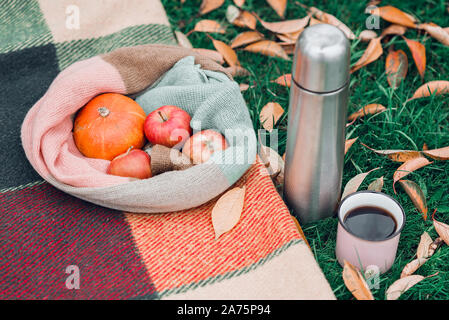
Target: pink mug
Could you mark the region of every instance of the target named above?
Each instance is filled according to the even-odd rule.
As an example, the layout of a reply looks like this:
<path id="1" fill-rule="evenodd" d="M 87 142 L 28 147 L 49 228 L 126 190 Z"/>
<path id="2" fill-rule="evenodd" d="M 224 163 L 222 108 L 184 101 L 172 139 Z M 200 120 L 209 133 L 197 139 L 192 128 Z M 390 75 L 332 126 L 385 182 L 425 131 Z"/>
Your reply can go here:
<path id="1" fill-rule="evenodd" d="M 342 200 L 339 206 L 337 215 L 339 220 L 337 233 L 336 254 L 339 263 L 343 266 L 345 260 L 361 270 L 364 271 L 373 267 L 383 273 L 389 270 L 394 262 L 401 232 L 405 223 L 406 217 L 403 209 L 397 201 L 384 193 L 371 191 L 360 191 L 349 195 Z M 375 207 L 387 211 L 395 220 L 396 226 L 391 235 L 382 240 L 370 240 L 364 239 L 362 234 L 358 236 L 351 232 L 345 222 L 348 213 L 357 208 L 362 207 Z"/>

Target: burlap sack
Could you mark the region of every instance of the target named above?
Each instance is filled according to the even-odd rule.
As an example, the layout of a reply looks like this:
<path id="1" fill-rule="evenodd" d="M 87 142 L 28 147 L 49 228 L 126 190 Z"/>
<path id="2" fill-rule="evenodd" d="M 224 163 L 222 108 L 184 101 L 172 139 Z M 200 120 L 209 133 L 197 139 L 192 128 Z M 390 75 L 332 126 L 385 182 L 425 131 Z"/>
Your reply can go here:
<path id="1" fill-rule="evenodd" d="M 256 140 L 249 114 L 238 85 L 222 67 L 213 61 L 190 50 L 174 46 L 156 45 L 144 45 L 119 49 L 107 54 L 75 63 L 61 72 L 55 79 L 46 93 L 29 111 L 22 126 L 22 142 L 27 158 L 38 173 L 46 180 L 60 190 L 90 202 L 115 209 L 134 212 L 167 212 L 192 208 L 207 202 L 224 191 L 240 178 L 254 161 L 256 154 Z M 110 161 L 86 158 L 79 152 L 74 143 L 72 133 L 74 114 L 92 98 L 107 91 L 150 98 L 149 105 L 141 101 L 148 112 L 164 104 L 176 104 L 191 114 L 193 130 L 215 129 L 224 134 L 230 147 L 222 152 L 216 152 L 208 162 L 184 170 L 166 172 L 145 180 L 136 180 L 105 174 Z M 183 72 L 185 66 L 181 65 L 180 72 L 170 76 L 168 71 L 181 59 L 190 56 L 195 58 L 185 58 L 186 64 L 202 66 L 198 70 L 201 74 L 196 81 L 191 79 L 192 74 Z"/>

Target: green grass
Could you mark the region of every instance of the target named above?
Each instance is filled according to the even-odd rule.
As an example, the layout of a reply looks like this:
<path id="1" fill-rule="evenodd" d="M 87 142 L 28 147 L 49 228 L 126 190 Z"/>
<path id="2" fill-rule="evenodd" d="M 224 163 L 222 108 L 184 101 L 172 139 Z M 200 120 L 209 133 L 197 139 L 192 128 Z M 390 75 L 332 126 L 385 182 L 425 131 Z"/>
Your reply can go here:
<path id="1" fill-rule="evenodd" d="M 380 289 L 372 291 L 376 299 L 384 299 L 386 288 L 399 277 L 403 267 L 414 258 L 421 234 L 426 231 L 435 239 L 437 235 L 430 219 L 424 221 L 400 186 L 396 196 L 392 189 L 393 174 L 399 164 L 373 153 L 362 146 L 362 142 L 376 149 L 420 149 L 425 142 L 430 149 L 449 146 L 449 96 L 440 96 L 405 102 L 420 85 L 430 80 L 449 80 L 449 48 L 426 35 L 409 29 L 405 35 L 411 39 L 418 40 L 425 44 L 427 55 L 427 67 L 424 82 L 420 79 L 411 55 L 402 38 L 394 37 L 388 43 L 396 49 L 402 49 L 407 53 L 409 64 L 407 79 L 394 91 L 388 85 L 385 74 L 385 59 L 387 50 L 384 45 L 384 55 L 377 61 L 351 75 L 348 114 L 369 103 L 380 103 L 388 108 L 386 112 L 359 120 L 347 129 L 347 138 L 360 137 L 345 157 L 343 185 L 356 174 L 378 167 L 382 168 L 370 174 L 360 189 L 366 188 L 370 182 L 382 175 L 385 180 L 384 192 L 396 198 L 406 210 L 407 222 L 401 236 L 396 260 L 391 270 L 381 277 Z M 291 62 L 238 50 L 237 54 L 242 65 L 251 72 L 251 76 L 238 78 L 237 82 L 255 85 L 243 94 L 253 120 L 255 129 L 260 128 L 258 113 L 266 103 L 272 101 L 279 102 L 287 112 L 289 96 L 288 89 L 269 82 L 283 74 L 291 72 Z M 352 294 L 345 288 L 341 275 L 342 269 L 334 257 L 337 223 L 336 218 L 330 218 L 302 226 L 317 260 L 338 299 L 352 299 Z M 426 195 L 430 214 L 434 208 L 439 208 L 436 219 L 449 224 L 449 161 L 436 161 L 430 165 L 410 174 L 408 178 L 418 183 Z M 219 9 L 200 17 L 197 13 L 201 0 L 189 0 L 182 4 L 177 0 L 162 0 L 173 28 L 186 33 L 193 29 L 196 22 L 202 19 L 214 19 L 228 28 L 226 35 L 212 34 L 214 38 L 230 43 L 236 35 L 247 30 L 230 25 L 225 18 L 226 7 L 234 2 L 229 0 Z M 439 272 L 436 276 L 426 279 L 403 294 L 400 299 L 449 299 L 449 246 L 443 246 L 415 273 L 426 276 Z M 364 10 L 367 1 L 347 1 L 330 0 L 326 1 L 303 1 L 302 3 L 315 6 L 334 15 L 345 23 L 357 34 L 363 30 L 366 17 Z M 444 27 L 448 26 L 449 16 L 444 0 L 398 1 L 383 1 L 383 5 L 390 4 L 414 15 L 422 22 L 433 22 Z M 280 21 L 279 16 L 262 0 L 247 0 L 243 8 L 255 12 L 266 21 Z M 306 11 L 295 1 L 289 0 L 286 13 L 286 20 L 306 16 Z M 205 33 L 192 33 L 189 38 L 194 47 L 214 49 Z M 276 126 L 279 131 L 279 151 L 282 155 L 285 149 L 287 113 Z M 356 40 L 352 42 L 352 53 L 351 62 L 355 63 L 364 51 L 367 45 Z M 266 39 L 275 39 L 274 35 L 269 33 L 258 24 L 257 29 L 265 34 Z M 389 24 L 381 21 L 381 29 Z"/>

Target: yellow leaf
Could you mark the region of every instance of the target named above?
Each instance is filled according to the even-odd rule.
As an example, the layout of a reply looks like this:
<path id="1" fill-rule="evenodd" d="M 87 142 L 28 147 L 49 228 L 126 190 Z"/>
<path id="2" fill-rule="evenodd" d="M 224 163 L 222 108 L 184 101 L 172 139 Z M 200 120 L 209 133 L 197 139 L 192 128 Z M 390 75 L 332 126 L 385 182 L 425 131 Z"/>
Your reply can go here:
<path id="1" fill-rule="evenodd" d="M 425 277 L 420 275 L 412 275 L 402 278 L 401 278 L 396 281 L 387 289 L 386 294 L 386 299 L 389 300 L 396 300 L 406 291 L 421 281 L 425 279 Z"/>
<path id="2" fill-rule="evenodd" d="M 382 46 L 380 41 L 381 39 L 380 37 L 372 39 L 369 43 L 368 46 L 365 51 L 361 58 L 359 59 L 351 69 L 351 73 L 352 73 L 369 64 L 370 63 L 374 62 L 376 60 L 382 55 L 383 51 Z"/>
<path id="3" fill-rule="evenodd" d="M 383 105 L 379 104 L 368 104 L 357 111 L 353 113 L 348 117 L 348 121 L 351 121 L 365 116 L 366 115 L 379 113 L 385 111 L 386 109 Z"/>
<path id="4" fill-rule="evenodd" d="M 427 218 L 428 209 L 427 206 L 426 199 L 423 192 L 419 186 L 414 182 L 409 180 L 399 180 L 399 182 L 415 206 L 418 210 L 423 216 L 423 219 L 426 220 Z"/>
<path id="5" fill-rule="evenodd" d="M 263 128 L 271 132 L 272 131 L 274 126 L 284 113 L 284 110 L 280 104 L 275 102 L 269 102 L 261 109 L 259 117 Z"/>
<path id="6" fill-rule="evenodd" d="M 244 48 L 245 52 L 246 51 L 263 54 L 264 55 L 282 58 L 288 60 L 290 60 L 287 54 L 281 46 L 277 43 L 273 41 L 267 40 L 263 40 L 258 42 L 251 44 Z"/>
<path id="7" fill-rule="evenodd" d="M 222 6 L 225 0 L 203 0 L 200 7 L 200 14 L 203 15 L 216 9 Z"/>
<path id="8" fill-rule="evenodd" d="M 239 222 L 243 208 L 244 204 L 245 190 L 245 185 L 241 188 L 236 187 L 230 190 L 220 197 L 212 210 L 212 222 L 215 232 L 215 238 L 216 240 L 223 234 L 229 231 Z"/>
<path id="9" fill-rule="evenodd" d="M 256 31 L 248 31 L 246 32 L 240 33 L 232 42 L 230 46 L 232 47 L 230 48 L 235 48 L 255 42 L 263 39 L 263 35 Z"/>
<path id="10" fill-rule="evenodd" d="M 344 263 L 344 267 L 342 276 L 345 284 L 347 288 L 357 300 L 375 300 L 366 282 L 359 271 L 351 264 L 345 260 Z"/>

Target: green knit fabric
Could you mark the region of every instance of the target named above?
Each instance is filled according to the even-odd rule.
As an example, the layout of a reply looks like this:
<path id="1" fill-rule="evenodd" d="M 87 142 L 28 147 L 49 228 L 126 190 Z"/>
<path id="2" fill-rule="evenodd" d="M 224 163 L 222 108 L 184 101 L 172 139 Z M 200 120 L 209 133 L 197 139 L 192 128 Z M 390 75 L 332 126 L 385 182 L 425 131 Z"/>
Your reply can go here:
<path id="1" fill-rule="evenodd" d="M 201 69 L 199 65 L 194 65 L 194 57 L 188 56 L 177 62 L 172 69 L 168 72 L 151 87 L 143 92 L 135 100 L 140 104 L 147 114 L 164 105 L 175 105 L 187 111 L 192 117 L 191 123 L 194 133 L 201 130 L 212 129 L 220 132 L 225 136 L 230 147 L 222 152 L 215 152 L 209 162 L 219 165 L 231 185 L 238 180 L 255 160 L 257 148 L 256 139 L 249 113 L 237 83 L 221 73 Z"/>

